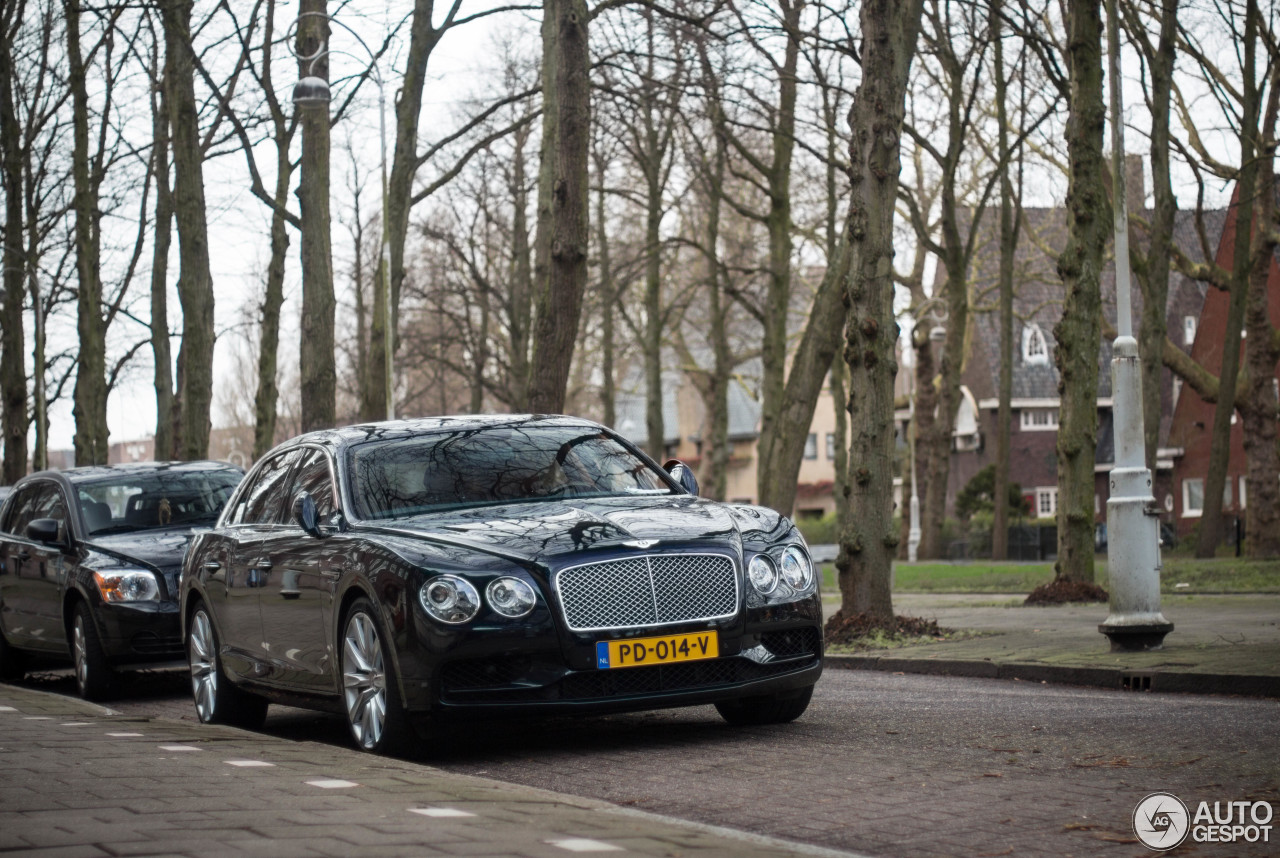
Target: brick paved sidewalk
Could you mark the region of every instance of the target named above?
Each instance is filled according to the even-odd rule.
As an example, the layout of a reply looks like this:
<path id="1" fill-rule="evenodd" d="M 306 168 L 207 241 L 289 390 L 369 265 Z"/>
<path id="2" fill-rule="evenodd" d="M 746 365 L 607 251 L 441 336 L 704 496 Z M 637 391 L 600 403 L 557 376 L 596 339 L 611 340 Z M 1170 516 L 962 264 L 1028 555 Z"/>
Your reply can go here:
<path id="1" fill-rule="evenodd" d="M 0 852 L 60 856 L 139 855 L 210 856 L 241 854 L 273 856 L 414 855 L 566 856 L 576 854 L 715 856 L 848 855 L 631 811 L 607 803 L 498 782 L 310 742 L 293 742 L 244 731 L 163 720 L 131 719 L 71 698 L 0 684 Z"/>
<path id="2" fill-rule="evenodd" d="M 1176 626 L 1159 652 L 1111 653 L 1108 640 L 1096 628 L 1109 615 L 1106 604 L 1024 607 L 1020 595 L 899 593 L 894 596 L 895 613 L 936 619 L 942 627 L 978 632 L 976 637 L 836 656 L 828 660 L 828 666 L 948 675 L 1031 680 L 1138 690 L 1254 695 L 1280 698 L 1280 594 L 1163 596 L 1163 613 Z"/>

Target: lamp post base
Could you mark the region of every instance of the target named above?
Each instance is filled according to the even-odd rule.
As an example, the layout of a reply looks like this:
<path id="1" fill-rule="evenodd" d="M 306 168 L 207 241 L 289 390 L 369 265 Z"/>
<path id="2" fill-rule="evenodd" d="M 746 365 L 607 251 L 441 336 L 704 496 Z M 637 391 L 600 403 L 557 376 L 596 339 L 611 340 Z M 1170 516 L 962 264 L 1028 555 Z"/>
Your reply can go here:
<path id="1" fill-rule="evenodd" d="M 1099 624 L 1098 631 L 1110 639 L 1110 652 L 1138 652 L 1162 649 L 1165 636 L 1174 629 L 1172 622 L 1155 622 L 1151 623 L 1117 625 Z"/>

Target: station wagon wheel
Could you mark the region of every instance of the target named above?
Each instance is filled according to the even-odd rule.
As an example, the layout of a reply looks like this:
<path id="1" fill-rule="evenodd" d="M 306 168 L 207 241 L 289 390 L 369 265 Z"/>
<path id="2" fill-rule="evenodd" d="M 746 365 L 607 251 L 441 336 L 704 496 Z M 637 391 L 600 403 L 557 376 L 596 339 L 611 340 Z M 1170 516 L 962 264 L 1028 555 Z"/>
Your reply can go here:
<path id="1" fill-rule="evenodd" d="M 102 700 L 109 694 L 112 682 L 112 673 L 87 603 L 81 601 L 76 604 L 72 625 L 72 650 L 75 678 L 79 695 L 86 700 Z"/>
<path id="2" fill-rule="evenodd" d="M 746 726 L 788 723 L 798 718 L 808 708 L 814 687 L 811 685 L 800 689 L 772 694 L 742 698 L 714 703 L 715 707 L 724 720 L 736 726 Z"/>
<path id="3" fill-rule="evenodd" d="M 341 660 L 344 706 L 351 735 L 360 749 L 385 754 L 401 753 L 406 750 L 411 733 L 396 684 L 388 672 L 392 663 L 376 619 L 375 609 L 369 600 L 361 598 L 352 604 L 343 627 L 341 646 Z"/>
<path id="4" fill-rule="evenodd" d="M 197 715 L 201 723 L 223 723 L 253 729 L 261 727 L 267 713 L 268 701 L 236 687 L 223 674 L 218 656 L 218 640 L 212 621 L 205 607 L 201 604 L 193 614 L 187 630 L 187 650 L 190 669 L 193 697 Z"/>

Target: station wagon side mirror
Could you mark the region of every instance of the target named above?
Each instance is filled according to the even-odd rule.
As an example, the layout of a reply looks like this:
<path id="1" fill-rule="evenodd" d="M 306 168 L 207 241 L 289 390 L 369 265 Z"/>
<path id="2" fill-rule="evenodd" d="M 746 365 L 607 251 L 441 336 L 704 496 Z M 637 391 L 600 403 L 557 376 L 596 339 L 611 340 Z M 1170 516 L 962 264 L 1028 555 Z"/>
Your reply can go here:
<path id="1" fill-rule="evenodd" d="M 60 542 L 59 535 L 60 526 L 57 520 L 46 518 L 32 520 L 27 526 L 26 531 L 27 538 L 33 541 L 45 544 L 54 544 Z"/>
<path id="2" fill-rule="evenodd" d="M 308 492 L 304 491 L 297 496 L 294 505 L 294 518 L 306 533 L 315 537 L 320 537 L 321 533 L 319 527 L 317 507 L 313 497 Z"/>
<path id="3" fill-rule="evenodd" d="M 667 461 L 663 467 L 674 480 L 690 495 L 699 496 L 699 484 L 691 468 L 679 460 L 673 459 Z"/>

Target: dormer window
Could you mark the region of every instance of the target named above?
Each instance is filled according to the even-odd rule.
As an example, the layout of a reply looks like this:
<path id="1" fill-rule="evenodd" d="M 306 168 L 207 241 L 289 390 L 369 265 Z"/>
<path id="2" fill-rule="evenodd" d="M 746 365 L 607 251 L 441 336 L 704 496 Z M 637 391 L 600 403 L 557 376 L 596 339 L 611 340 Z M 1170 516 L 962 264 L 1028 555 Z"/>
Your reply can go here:
<path id="1" fill-rule="evenodd" d="M 1197 331 L 1197 317 L 1193 316 L 1185 316 L 1184 321 L 1183 340 L 1185 346 L 1190 346 L 1194 344 Z"/>
<path id="2" fill-rule="evenodd" d="M 1038 324 L 1032 323 L 1023 328 L 1022 347 L 1024 363 L 1031 365 L 1047 364 L 1049 360 L 1047 342 L 1044 334 Z"/>

